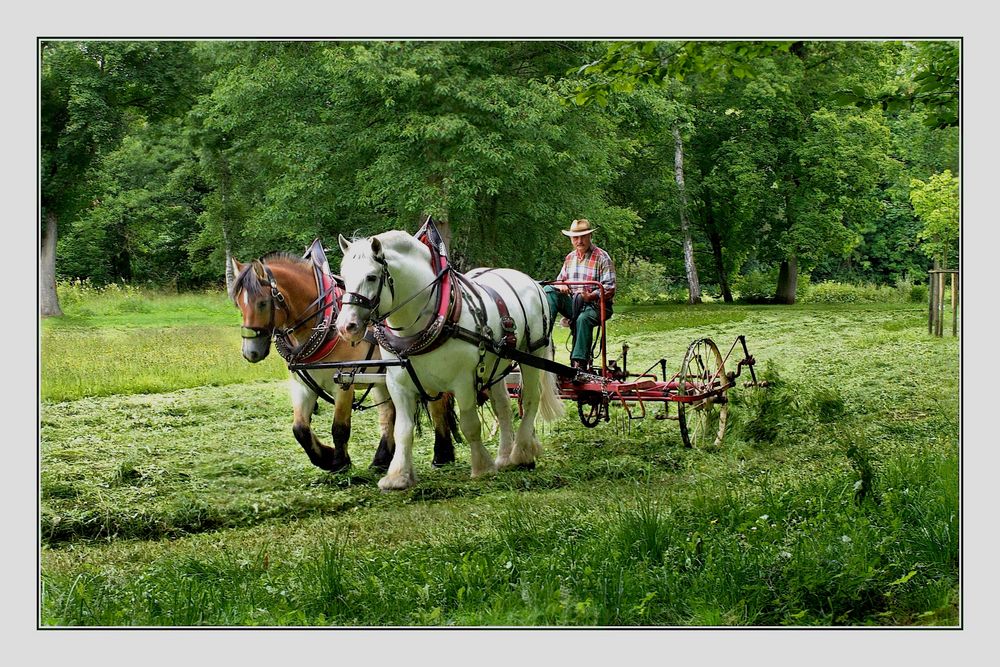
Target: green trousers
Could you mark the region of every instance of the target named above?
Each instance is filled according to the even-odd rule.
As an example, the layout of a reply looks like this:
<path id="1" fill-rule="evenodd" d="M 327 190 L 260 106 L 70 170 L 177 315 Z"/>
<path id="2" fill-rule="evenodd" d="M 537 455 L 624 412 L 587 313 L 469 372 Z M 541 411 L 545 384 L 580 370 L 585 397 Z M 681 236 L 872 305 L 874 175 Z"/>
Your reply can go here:
<path id="1" fill-rule="evenodd" d="M 571 353 L 571 361 L 590 361 L 593 339 L 593 329 L 600 324 L 599 304 L 591 303 L 586 303 L 582 309 L 574 325 L 575 340 Z M 572 294 L 566 294 L 559 292 L 554 286 L 548 285 L 544 288 L 553 320 L 558 314 L 572 319 L 573 303 Z M 610 312 L 606 311 L 606 318 L 610 318 Z"/>

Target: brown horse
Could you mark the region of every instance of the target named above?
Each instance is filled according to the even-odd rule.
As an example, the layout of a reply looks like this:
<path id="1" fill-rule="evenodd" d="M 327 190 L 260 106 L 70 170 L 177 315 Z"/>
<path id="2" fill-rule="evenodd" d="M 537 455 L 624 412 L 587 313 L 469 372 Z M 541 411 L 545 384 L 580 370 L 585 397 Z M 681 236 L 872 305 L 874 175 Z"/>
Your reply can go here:
<path id="1" fill-rule="evenodd" d="M 353 343 L 340 339 L 333 324 L 339 311 L 342 292 L 331 274 L 321 244 L 316 240 L 303 258 L 280 252 L 243 264 L 233 259 L 234 280 L 230 295 L 242 314 L 243 357 L 254 364 L 267 357 L 273 340 L 278 351 L 288 364 L 327 361 L 362 361 L 380 358 L 380 349 L 372 338 Z M 366 385 L 341 386 L 333 381 L 334 370 L 323 369 L 291 372 L 290 390 L 294 413 L 293 434 L 314 465 L 332 472 L 345 470 L 352 464 L 347 449 L 356 386 L 365 390 Z M 370 385 L 372 399 L 378 407 L 381 438 L 371 466 L 382 471 L 387 469 L 395 450 L 394 438 L 395 410 L 384 384 Z M 428 403 L 427 409 L 435 426 L 434 466 L 454 462 L 453 434 L 458 432 L 451 401 L 440 400 Z M 334 403 L 332 447 L 323 444 L 311 429 L 312 417 L 320 395 Z"/>

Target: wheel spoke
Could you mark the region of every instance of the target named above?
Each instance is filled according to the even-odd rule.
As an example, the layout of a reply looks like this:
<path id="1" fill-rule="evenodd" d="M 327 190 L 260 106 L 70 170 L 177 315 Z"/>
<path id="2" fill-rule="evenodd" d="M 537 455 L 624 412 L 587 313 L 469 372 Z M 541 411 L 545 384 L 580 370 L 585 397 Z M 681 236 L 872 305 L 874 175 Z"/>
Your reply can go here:
<path id="1" fill-rule="evenodd" d="M 724 363 L 715 344 L 709 339 L 700 339 L 691 344 L 683 361 L 680 373 L 682 380 L 678 388 L 678 395 L 696 397 L 695 401 L 678 403 L 678 418 L 682 439 L 686 447 L 708 447 L 720 445 L 725 431 L 728 406 L 726 395 L 727 388 L 721 383 L 717 383 L 719 377 L 725 377 Z"/>

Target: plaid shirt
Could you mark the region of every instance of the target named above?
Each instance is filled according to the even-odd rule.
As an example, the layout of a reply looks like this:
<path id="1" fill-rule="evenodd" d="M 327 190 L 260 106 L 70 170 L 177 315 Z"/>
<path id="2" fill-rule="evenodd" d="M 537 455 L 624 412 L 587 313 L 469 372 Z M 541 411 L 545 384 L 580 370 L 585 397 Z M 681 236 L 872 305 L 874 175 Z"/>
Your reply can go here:
<path id="1" fill-rule="evenodd" d="M 582 260 L 578 259 L 576 249 L 567 255 L 561 270 L 556 280 L 561 281 L 598 281 L 604 286 L 606 299 L 610 302 L 613 298 L 616 286 L 616 276 L 613 262 L 607 252 L 595 245 L 591 245 L 590 249 Z M 584 291 L 584 286 L 571 286 L 571 291 L 580 292 Z"/>

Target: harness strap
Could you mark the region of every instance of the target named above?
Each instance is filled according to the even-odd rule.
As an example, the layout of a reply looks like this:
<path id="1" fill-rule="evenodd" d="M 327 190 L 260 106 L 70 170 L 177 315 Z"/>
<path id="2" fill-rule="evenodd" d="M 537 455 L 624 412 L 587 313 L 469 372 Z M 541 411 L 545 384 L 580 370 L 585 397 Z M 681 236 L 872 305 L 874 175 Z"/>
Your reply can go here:
<path id="1" fill-rule="evenodd" d="M 335 398 L 330 395 L 305 369 L 296 368 L 293 372 L 320 398 L 331 404 L 335 404 Z M 376 341 L 371 337 L 370 332 L 366 332 L 365 338 L 363 340 L 369 344 L 369 349 L 364 361 L 370 361 L 374 354 L 376 347 Z M 352 402 L 352 409 L 356 410 L 367 409 L 361 405 L 372 390 L 373 385 L 369 384 L 360 398 Z M 354 372 L 363 372 L 364 369 L 358 369 Z"/>
<path id="2" fill-rule="evenodd" d="M 485 351 L 481 343 L 479 347 L 479 365 L 476 369 L 476 382 L 478 391 L 482 391 L 491 387 L 502 379 L 513 370 L 514 365 L 509 363 L 502 373 L 497 377 L 497 370 L 504 355 L 504 350 L 517 348 L 517 326 L 507 310 L 507 305 L 498 293 L 491 286 L 476 282 L 477 286 L 492 297 L 500 317 L 500 338 L 495 341 L 491 340 L 487 341 L 497 356 L 487 378 L 484 363 Z M 481 338 L 486 339 L 488 335 L 484 333 Z"/>
<path id="3" fill-rule="evenodd" d="M 501 336 L 500 341 L 500 345 L 508 347 L 516 347 L 517 343 L 516 330 L 516 323 L 510 316 L 507 306 L 500 294 L 491 287 L 481 283 L 477 283 L 477 286 L 486 292 L 493 300 L 498 310 L 500 321 Z"/>
<path id="4" fill-rule="evenodd" d="M 542 314 L 542 337 L 536 340 L 532 340 L 530 324 L 524 304 L 518 292 L 510 282 L 497 272 L 496 277 L 503 281 L 510 289 L 518 303 L 524 316 L 525 328 L 525 338 L 527 350 L 532 352 L 548 344 L 550 335 L 548 324 L 548 302 L 538 283 L 535 282 L 536 291 L 539 296 Z M 486 273 L 495 271 L 495 268 L 478 269 L 470 273 L 470 277 L 474 279 L 480 277 Z"/>
<path id="5" fill-rule="evenodd" d="M 324 358 L 331 353 L 339 341 L 332 325 L 339 312 L 344 293 L 340 283 L 330 271 L 328 261 L 319 239 L 317 237 L 307 249 L 303 257 L 312 263 L 318 296 L 304 309 L 303 313 L 296 322 L 280 331 L 275 331 L 275 347 L 287 363 L 307 363 Z M 288 341 L 289 335 L 314 318 L 318 318 L 318 322 L 309 338 L 299 345 L 291 346 Z M 270 283 L 273 297 L 279 305 L 287 311 L 283 297 L 278 289 L 273 274 L 268 266 L 261 262 Z"/>

